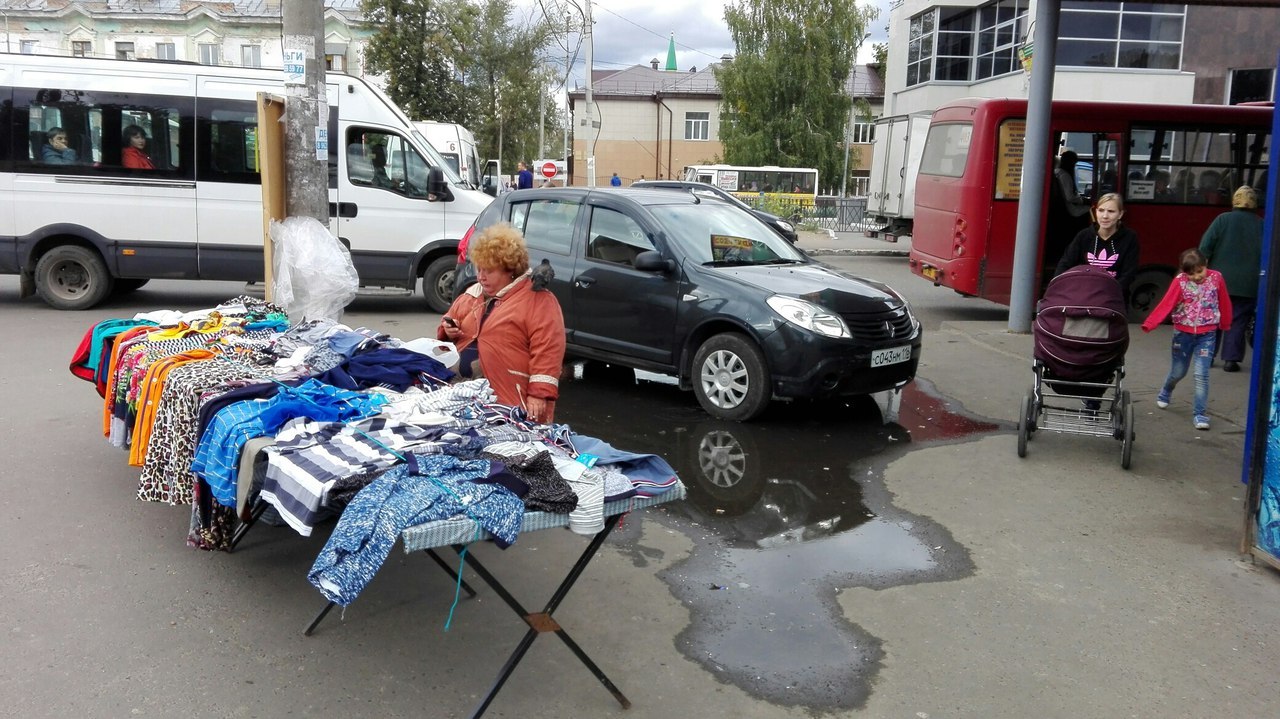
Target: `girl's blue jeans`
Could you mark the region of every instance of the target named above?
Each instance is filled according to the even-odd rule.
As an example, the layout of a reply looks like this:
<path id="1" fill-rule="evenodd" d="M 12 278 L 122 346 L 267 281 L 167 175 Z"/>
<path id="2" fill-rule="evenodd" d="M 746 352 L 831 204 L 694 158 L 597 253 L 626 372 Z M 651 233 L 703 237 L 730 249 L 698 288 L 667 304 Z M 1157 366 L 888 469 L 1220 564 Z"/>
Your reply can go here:
<path id="1" fill-rule="evenodd" d="M 1194 414 L 1196 418 L 1207 416 L 1207 407 L 1210 369 L 1214 354 L 1216 342 L 1215 332 L 1193 334 L 1175 330 L 1172 339 L 1172 358 L 1170 371 L 1165 381 L 1160 396 L 1167 400 L 1174 388 L 1186 375 L 1189 368 L 1194 367 Z"/>

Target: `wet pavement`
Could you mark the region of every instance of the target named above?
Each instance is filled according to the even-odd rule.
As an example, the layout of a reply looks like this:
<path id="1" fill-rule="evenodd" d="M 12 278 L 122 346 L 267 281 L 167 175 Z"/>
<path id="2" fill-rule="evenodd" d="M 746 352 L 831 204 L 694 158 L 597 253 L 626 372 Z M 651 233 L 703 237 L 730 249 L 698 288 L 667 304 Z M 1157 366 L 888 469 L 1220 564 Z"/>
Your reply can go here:
<path id="1" fill-rule="evenodd" d="M 669 378 L 593 363 L 575 365 L 572 378 L 564 382 L 557 420 L 622 448 L 664 455 L 688 487 L 688 500 L 650 514 L 694 540 L 691 557 L 658 575 L 692 613 L 692 621 L 675 639 L 678 649 L 719 679 L 771 703 L 817 710 L 851 709 L 864 704 L 883 654 L 878 639 L 844 619 L 836 600 L 839 588 L 889 586 L 951 579 L 971 573 L 973 564 L 944 528 L 894 509 L 883 487 L 883 467 L 917 443 L 963 439 L 1003 427 L 963 413 L 920 380 L 902 391 L 842 402 L 775 403 L 759 422 L 720 422 L 701 412 L 692 393 L 680 391 Z M 643 548 L 630 546 L 637 563 L 644 563 Z"/>

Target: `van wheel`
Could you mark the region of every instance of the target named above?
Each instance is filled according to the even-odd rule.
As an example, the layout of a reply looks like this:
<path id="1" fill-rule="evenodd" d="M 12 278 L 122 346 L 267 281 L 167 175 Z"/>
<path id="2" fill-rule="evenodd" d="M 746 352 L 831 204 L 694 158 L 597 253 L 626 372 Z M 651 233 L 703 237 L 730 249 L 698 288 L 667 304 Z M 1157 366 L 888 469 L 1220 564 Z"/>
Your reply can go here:
<path id="1" fill-rule="evenodd" d="M 706 412 L 719 419 L 746 421 L 758 416 L 767 406 L 771 398 L 770 382 L 762 353 L 750 340 L 739 334 L 725 333 L 710 337 L 697 349 L 693 365 L 694 377 L 693 388 L 700 404 Z"/>
<path id="2" fill-rule="evenodd" d="M 112 291 L 115 296 L 124 295 L 135 291 L 146 285 L 150 280 L 147 278 L 116 278 Z"/>
<path id="3" fill-rule="evenodd" d="M 113 287 L 113 281 L 102 258 L 93 250 L 73 245 L 64 245 L 51 249 L 42 256 L 36 266 L 35 278 L 38 295 L 49 305 L 59 310 L 86 310 L 96 305 L 108 296 Z"/>
<path id="4" fill-rule="evenodd" d="M 436 259 L 427 266 L 422 275 L 422 289 L 424 298 L 428 306 L 433 312 L 440 313 L 447 312 L 452 303 L 454 278 L 457 263 L 455 256 L 448 255 Z"/>

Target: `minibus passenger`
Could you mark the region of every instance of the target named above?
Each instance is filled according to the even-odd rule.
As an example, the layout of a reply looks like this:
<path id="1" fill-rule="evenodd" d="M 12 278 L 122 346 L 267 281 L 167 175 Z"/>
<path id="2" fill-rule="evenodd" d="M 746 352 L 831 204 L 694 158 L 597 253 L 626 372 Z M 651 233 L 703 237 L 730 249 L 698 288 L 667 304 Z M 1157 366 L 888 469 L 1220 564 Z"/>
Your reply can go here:
<path id="1" fill-rule="evenodd" d="M 66 132 L 60 127 L 55 127 L 48 130 L 46 134 L 46 143 L 42 149 L 42 161 L 47 164 L 64 165 L 75 164 L 78 160 L 76 152 L 68 146 L 68 140 Z"/>
<path id="2" fill-rule="evenodd" d="M 145 151 L 148 140 L 145 130 L 137 125 L 128 125 L 123 132 L 122 165 L 127 168 L 136 169 L 155 169 L 153 162 Z"/>

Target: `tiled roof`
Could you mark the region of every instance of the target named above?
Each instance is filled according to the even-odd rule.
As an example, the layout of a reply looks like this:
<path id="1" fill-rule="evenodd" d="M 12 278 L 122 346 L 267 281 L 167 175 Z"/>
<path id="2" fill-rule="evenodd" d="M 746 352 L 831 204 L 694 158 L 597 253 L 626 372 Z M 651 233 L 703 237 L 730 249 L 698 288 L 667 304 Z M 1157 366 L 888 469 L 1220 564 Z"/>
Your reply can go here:
<path id="1" fill-rule="evenodd" d="M 649 96 L 659 92 L 665 95 L 694 94 L 699 95 L 721 95 L 714 73 L 715 62 L 693 72 L 655 70 L 649 65 L 636 65 L 620 70 L 602 70 L 596 69 L 592 70 L 593 94 L 607 96 Z M 884 83 L 869 65 L 856 65 L 846 82 L 846 88 L 856 97 L 882 97 L 884 93 Z M 585 88 L 578 85 L 571 94 L 579 97 L 585 93 Z"/>

